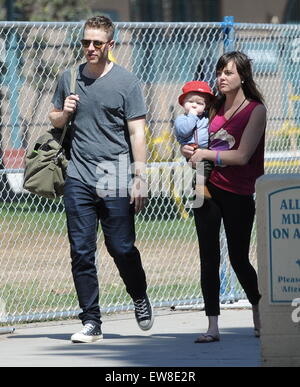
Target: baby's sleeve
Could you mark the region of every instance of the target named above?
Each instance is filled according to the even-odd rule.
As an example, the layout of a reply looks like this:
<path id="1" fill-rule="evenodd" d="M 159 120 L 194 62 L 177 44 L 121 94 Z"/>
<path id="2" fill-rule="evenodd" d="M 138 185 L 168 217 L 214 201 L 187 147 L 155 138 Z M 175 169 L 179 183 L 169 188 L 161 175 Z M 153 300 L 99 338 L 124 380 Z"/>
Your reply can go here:
<path id="1" fill-rule="evenodd" d="M 174 124 L 175 131 L 175 135 L 177 139 L 178 142 L 182 144 L 191 142 L 193 138 L 194 129 L 196 128 L 197 122 L 198 117 L 192 114 L 187 114 L 189 115 L 181 115 L 176 118 Z"/>

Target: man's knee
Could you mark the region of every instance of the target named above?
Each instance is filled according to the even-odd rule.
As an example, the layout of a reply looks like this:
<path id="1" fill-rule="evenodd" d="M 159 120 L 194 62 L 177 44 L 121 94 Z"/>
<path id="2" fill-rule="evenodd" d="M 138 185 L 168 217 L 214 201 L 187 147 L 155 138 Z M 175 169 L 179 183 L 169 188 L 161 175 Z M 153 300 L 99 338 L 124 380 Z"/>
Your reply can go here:
<path id="1" fill-rule="evenodd" d="M 106 246 L 109 253 L 112 257 L 117 258 L 126 258 L 136 254 L 137 250 L 134 246 L 134 244 L 130 242 L 126 242 L 128 243 L 117 241 L 119 242 L 112 242 L 106 243 Z"/>

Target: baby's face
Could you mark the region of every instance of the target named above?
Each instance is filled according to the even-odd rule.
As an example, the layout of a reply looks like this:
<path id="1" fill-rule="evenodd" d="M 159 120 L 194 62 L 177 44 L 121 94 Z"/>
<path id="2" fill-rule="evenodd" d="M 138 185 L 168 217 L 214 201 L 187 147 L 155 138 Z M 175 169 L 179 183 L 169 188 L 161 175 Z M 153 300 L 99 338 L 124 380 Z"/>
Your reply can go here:
<path id="1" fill-rule="evenodd" d="M 204 95 L 197 92 L 191 92 L 186 95 L 186 96 L 183 103 L 183 106 L 186 114 L 191 113 L 197 115 L 202 115 L 207 105 L 207 97 Z"/>

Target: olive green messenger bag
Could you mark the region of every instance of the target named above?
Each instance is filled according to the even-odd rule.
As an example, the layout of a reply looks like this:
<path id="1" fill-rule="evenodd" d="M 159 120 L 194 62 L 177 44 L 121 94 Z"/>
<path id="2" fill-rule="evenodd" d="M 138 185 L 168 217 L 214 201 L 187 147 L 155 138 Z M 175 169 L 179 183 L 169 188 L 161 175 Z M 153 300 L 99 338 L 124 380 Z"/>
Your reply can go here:
<path id="1" fill-rule="evenodd" d="M 63 129 L 55 128 L 48 129 L 46 133 L 39 137 L 34 145 L 33 149 L 27 151 L 25 157 L 25 163 L 24 180 L 23 185 L 24 189 L 32 193 L 45 198 L 54 199 L 62 195 L 64 191 L 64 184 L 68 162 L 63 144 L 66 134 L 71 124 L 71 116 Z M 71 68 L 70 94 L 75 94 L 76 78 L 76 68 Z"/>

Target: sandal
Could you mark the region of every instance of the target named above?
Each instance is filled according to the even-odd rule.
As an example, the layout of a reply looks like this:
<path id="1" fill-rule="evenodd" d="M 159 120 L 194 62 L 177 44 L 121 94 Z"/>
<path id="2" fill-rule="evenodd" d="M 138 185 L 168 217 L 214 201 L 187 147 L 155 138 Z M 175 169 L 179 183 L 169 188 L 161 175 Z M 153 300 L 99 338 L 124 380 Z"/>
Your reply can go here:
<path id="1" fill-rule="evenodd" d="M 207 343 L 216 342 L 220 341 L 220 335 L 214 335 L 206 333 L 207 334 L 202 334 L 193 342 L 196 343 Z"/>
<path id="2" fill-rule="evenodd" d="M 258 304 L 256 305 L 252 305 L 253 320 L 254 326 L 254 336 L 258 338 L 260 337 L 260 330 L 261 326 L 260 315 L 259 311 Z"/>
<path id="3" fill-rule="evenodd" d="M 260 337 L 260 329 L 259 328 L 255 328 L 254 331 L 254 336 L 258 338 Z"/>

